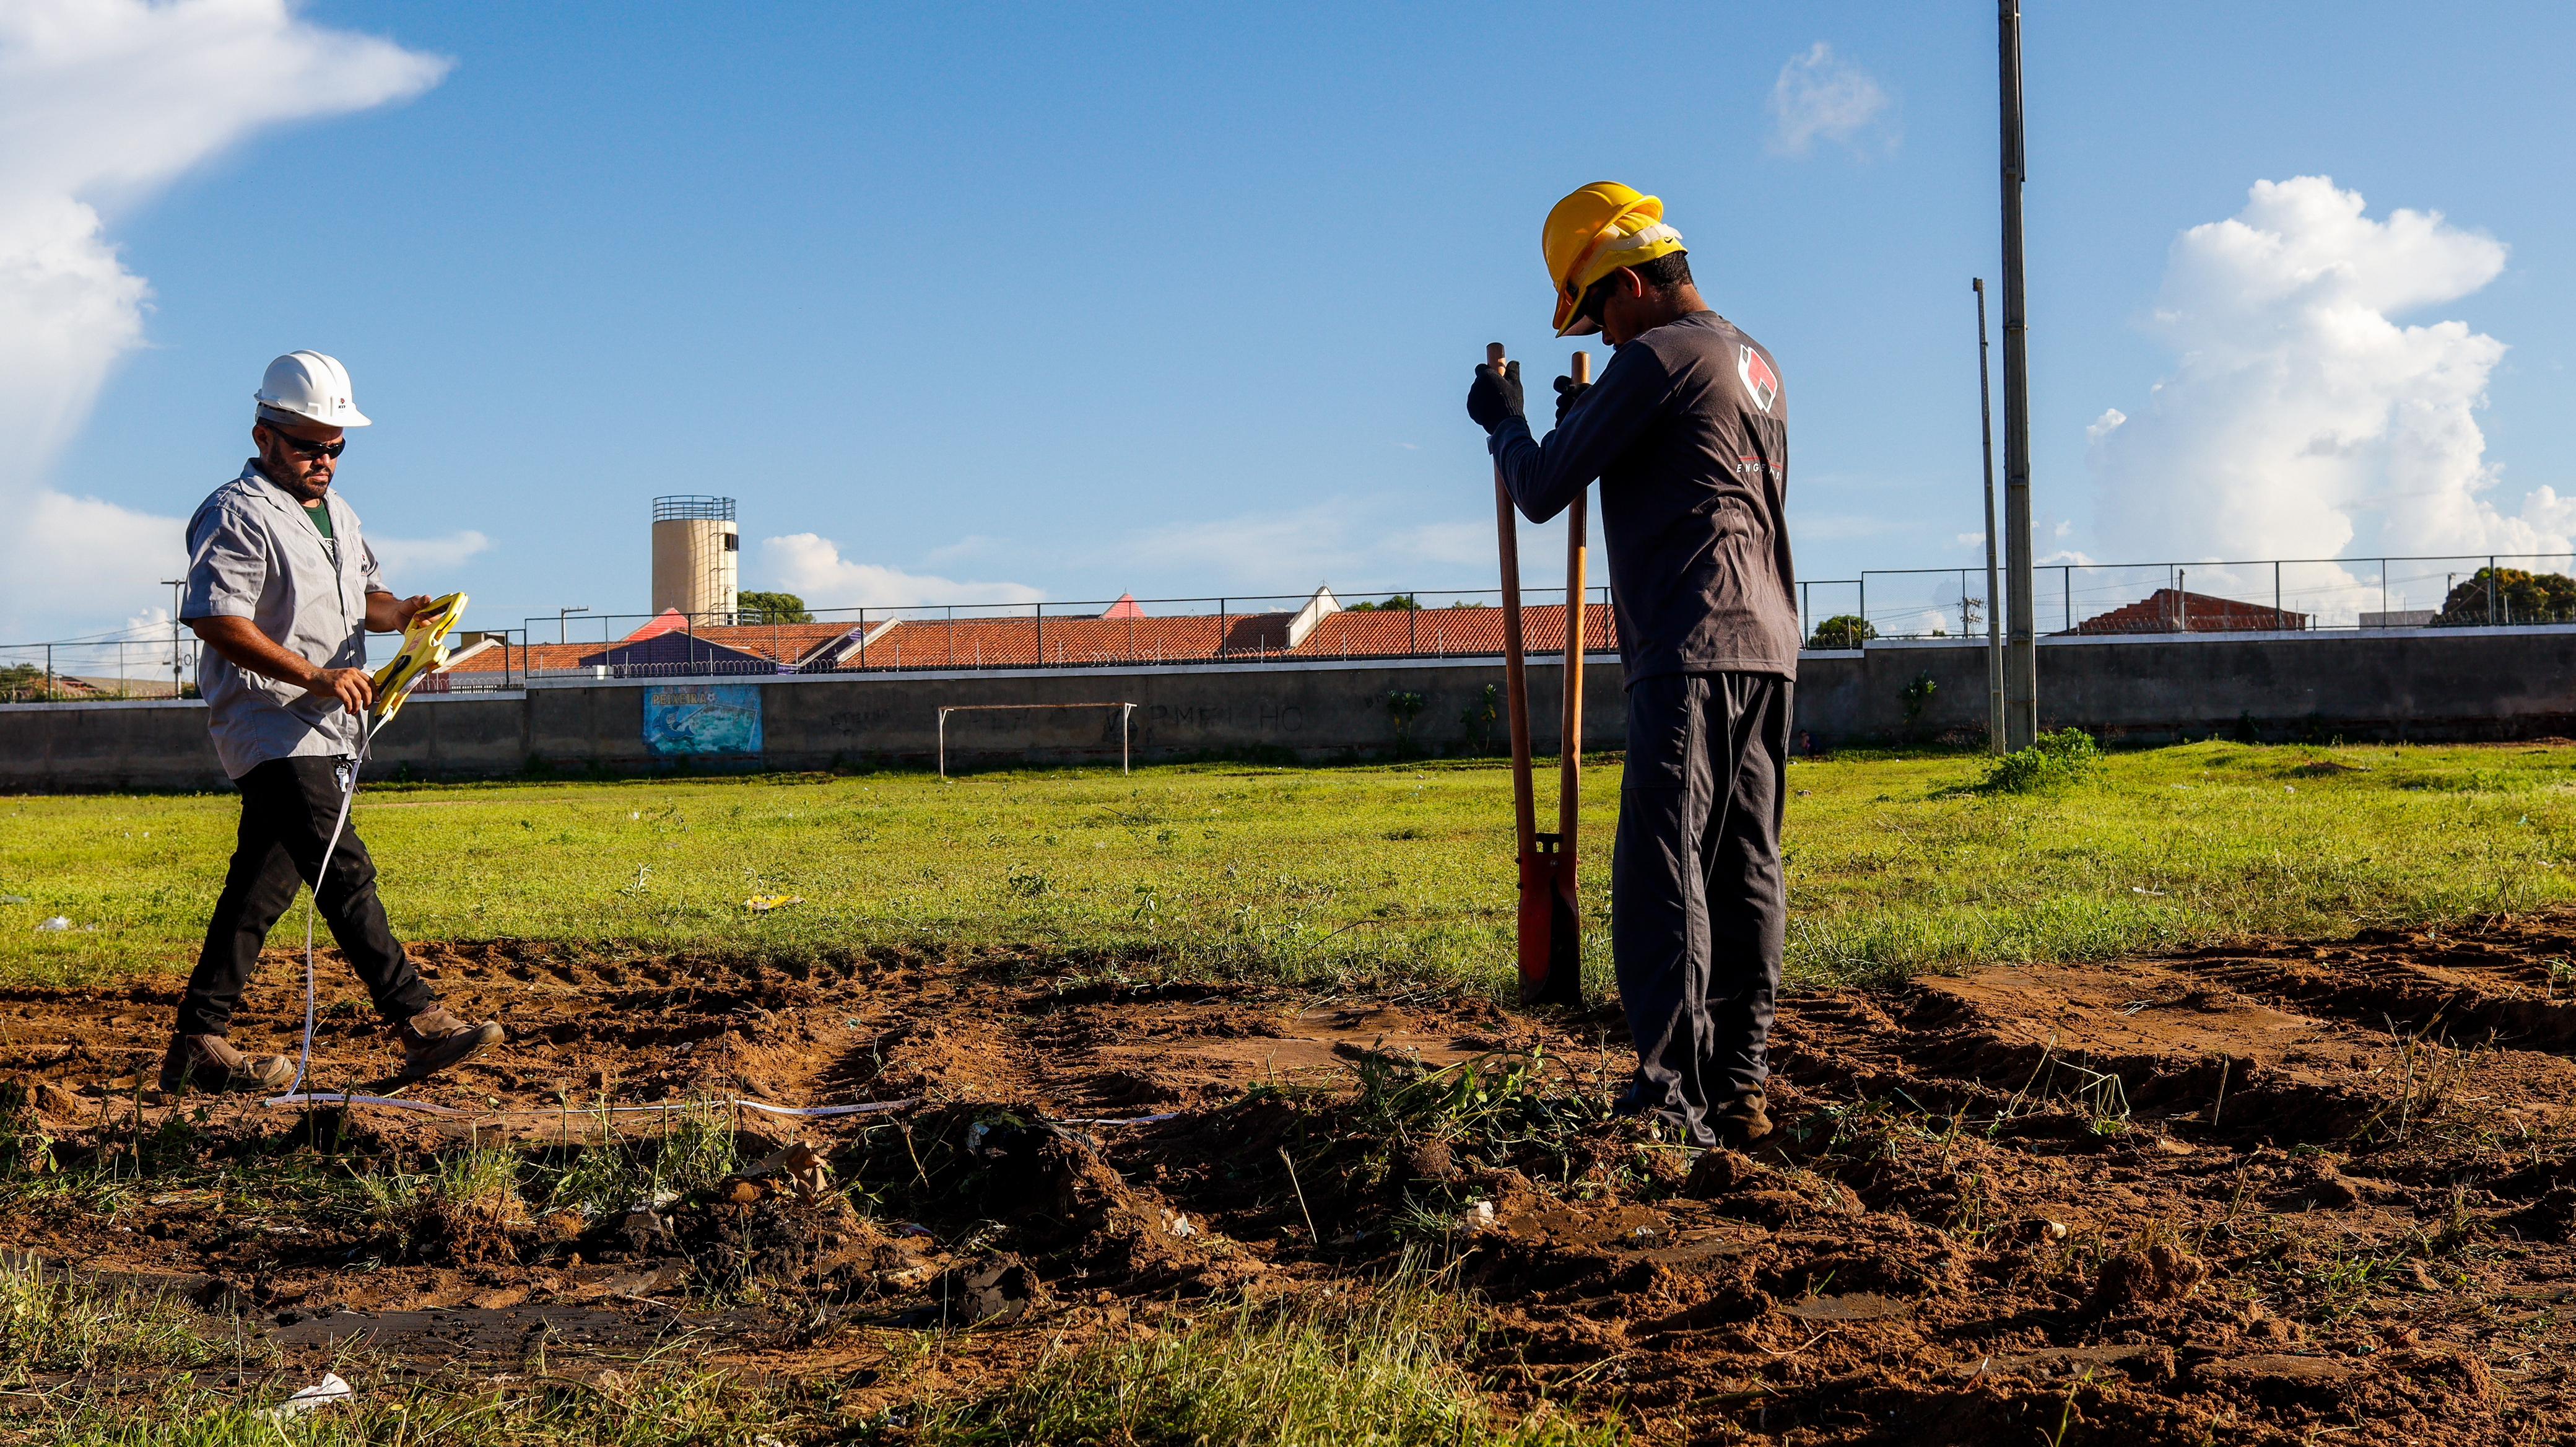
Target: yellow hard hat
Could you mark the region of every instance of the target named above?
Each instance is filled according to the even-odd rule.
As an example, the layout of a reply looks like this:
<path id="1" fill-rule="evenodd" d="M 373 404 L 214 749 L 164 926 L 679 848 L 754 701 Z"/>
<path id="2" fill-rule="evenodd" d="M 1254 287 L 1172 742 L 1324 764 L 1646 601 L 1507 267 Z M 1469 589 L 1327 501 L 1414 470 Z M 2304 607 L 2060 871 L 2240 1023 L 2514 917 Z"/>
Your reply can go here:
<path id="1" fill-rule="evenodd" d="M 1543 256 L 1558 293 L 1553 321 L 1557 336 L 1591 334 L 1599 323 L 1574 316 L 1585 290 L 1615 269 L 1634 266 L 1684 249 L 1680 233 L 1663 223 L 1662 201 L 1621 183 L 1605 181 L 1588 184 L 1563 198 L 1551 209 L 1542 231 Z"/>

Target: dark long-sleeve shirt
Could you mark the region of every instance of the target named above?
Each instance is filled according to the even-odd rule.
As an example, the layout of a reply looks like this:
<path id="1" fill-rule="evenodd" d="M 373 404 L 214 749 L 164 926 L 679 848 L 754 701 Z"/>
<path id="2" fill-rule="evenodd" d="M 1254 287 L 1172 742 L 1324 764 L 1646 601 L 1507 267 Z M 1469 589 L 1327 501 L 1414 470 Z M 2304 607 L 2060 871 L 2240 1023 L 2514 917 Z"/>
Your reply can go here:
<path id="1" fill-rule="evenodd" d="M 1568 507 L 1580 489 L 1597 478 L 1626 681 L 1672 673 L 1736 671 L 1795 677 L 1800 629 L 1785 512 L 1787 461 L 1785 393 L 1769 352 L 1715 312 L 1699 312 L 1651 330 L 1621 347 L 1557 429 L 1538 442 L 1521 419 L 1508 419 L 1488 440 L 1515 503 L 1532 522 L 1545 522 Z"/>

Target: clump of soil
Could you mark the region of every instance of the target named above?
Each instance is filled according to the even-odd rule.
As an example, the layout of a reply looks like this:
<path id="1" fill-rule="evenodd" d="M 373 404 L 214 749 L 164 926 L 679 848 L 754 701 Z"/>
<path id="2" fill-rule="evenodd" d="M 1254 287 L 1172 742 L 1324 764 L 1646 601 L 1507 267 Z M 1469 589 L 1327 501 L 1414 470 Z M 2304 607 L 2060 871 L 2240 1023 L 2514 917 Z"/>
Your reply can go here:
<path id="1" fill-rule="evenodd" d="M 2092 1301 L 2092 1309 L 2106 1314 L 2144 1305 L 2177 1301 L 2193 1292 L 2209 1275 L 2206 1265 L 2177 1246 L 2161 1242 L 2142 1251 L 2126 1251 L 2105 1262 Z"/>

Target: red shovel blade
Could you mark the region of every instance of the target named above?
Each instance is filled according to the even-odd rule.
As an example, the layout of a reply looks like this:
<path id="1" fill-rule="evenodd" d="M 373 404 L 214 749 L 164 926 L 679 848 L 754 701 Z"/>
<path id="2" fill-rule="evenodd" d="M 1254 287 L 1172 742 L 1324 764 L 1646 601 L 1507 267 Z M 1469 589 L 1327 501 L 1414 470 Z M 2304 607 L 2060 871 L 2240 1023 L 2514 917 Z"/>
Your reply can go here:
<path id="1" fill-rule="evenodd" d="M 1538 849 L 1521 856 L 1518 916 L 1519 993 L 1522 1004 L 1581 1004 L 1581 929 L 1571 879 L 1572 858 L 1559 852 L 1556 835 L 1540 834 Z"/>

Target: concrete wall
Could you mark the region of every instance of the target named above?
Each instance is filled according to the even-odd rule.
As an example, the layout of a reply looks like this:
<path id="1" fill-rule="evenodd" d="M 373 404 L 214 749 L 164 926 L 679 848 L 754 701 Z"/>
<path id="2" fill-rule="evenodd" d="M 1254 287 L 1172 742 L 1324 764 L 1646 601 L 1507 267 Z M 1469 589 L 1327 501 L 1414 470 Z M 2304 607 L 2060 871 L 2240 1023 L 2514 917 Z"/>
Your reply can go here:
<path id="1" fill-rule="evenodd" d="M 1414 746 L 1436 754 L 1469 746 L 1467 715 L 1504 673 L 1493 660 L 1410 660 L 1399 663 L 1258 664 L 726 679 L 760 689 L 765 749 L 757 756 L 656 757 L 643 739 L 648 681 L 539 684 L 511 694 L 419 696 L 376 738 L 370 772 L 433 778 L 493 777 L 529 768 L 624 773 L 932 764 L 938 753 L 938 709 L 970 705 L 1135 703 L 1128 737 L 1136 762 L 1243 755 L 1324 761 L 1389 755 L 1399 744 L 1390 693 L 1419 694 L 1424 703 L 1409 725 Z M 0 791 L 223 788 L 227 784 L 205 739 L 202 704 L 0 705 Z M 952 771 L 1024 763 L 1116 763 L 1120 749 L 1119 710 L 1105 708 L 955 713 L 948 720 L 947 757 Z M 1619 661 L 1602 655 L 1587 665 L 1585 739 L 1592 750 L 1616 749 L 1624 738 L 1624 705 Z M 1535 746 L 1551 756 L 1558 747 L 1563 669 L 1551 663 L 1530 667 Z M 1490 730 L 1491 749 L 1507 746 L 1506 722 L 1498 715 Z"/>
<path id="2" fill-rule="evenodd" d="M 1503 675 L 1498 661 L 1452 659 L 787 677 L 759 681 L 765 750 L 757 756 L 658 758 L 644 746 L 646 682 L 546 683 L 508 694 L 417 697 L 377 740 L 373 771 L 436 778 L 493 777 L 538 768 L 615 772 L 930 764 L 942 705 L 1133 702 L 1133 751 L 1138 762 L 1247 754 L 1318 761 L 1388 755 L 1398 743 L 1390 693 L 1422 695 L 1411 740 L 1432 753 L 1467 746 L 1465 715 Z M 2516 628 L 2044 639 L 2039 651 L 2043 725 L 2084 727 L 2109 741 L 2141 743 L 2250 731 L 2259 738 L 2492 739 L 2576 734 L 2576 625 Z M 198 703 L 0 704 L 0 791 L 224 788 Z M 1964 642 L 1893 642 L 1802 657 L 1796 724 L 1817 748 L 1983 738 L 1987 701 L 1983 648 Z M 951 714 L 950 767 L 1116 761 L 1119 740 L 1116 710 Z M 1625 731 L 1621 673 L 1615 658 L 1595 658 L 1586 672 L 1586 748 L 1616 749 Z M 1557 746 L 1561 668 L 1545 663 L 1531 668 L 1536 749 L 1552 756 Z M 1906 715 L 1906 686 L 1927 674 L 1935 684 L 1917 717 Z M 1489 745 L 1499 752 L 1507 738 L 1497 718 Z"/>
<path id="3" fill-rule="evenodd" d="M 2043 638 L 2037 652 L 2042 727 L 2079 726 L 2110 743 L 2155 744 L 2222 734 L 2270 741 L 2344 739 L 2483 740 L 2576 735 L 2576 626 L 2513 627 Z M 1980 643 L 1925 641 L 1872 643 L 1865 651 L 1807 654 L 1801 660 L 1797 724 L 1822 746 L 1937 739 L 1982 740 L 1989 714 L 1985 651 Z M 1935 686 L 1918 719 L 1905 715 L 1905 688 L 1928 673 Z"/>

